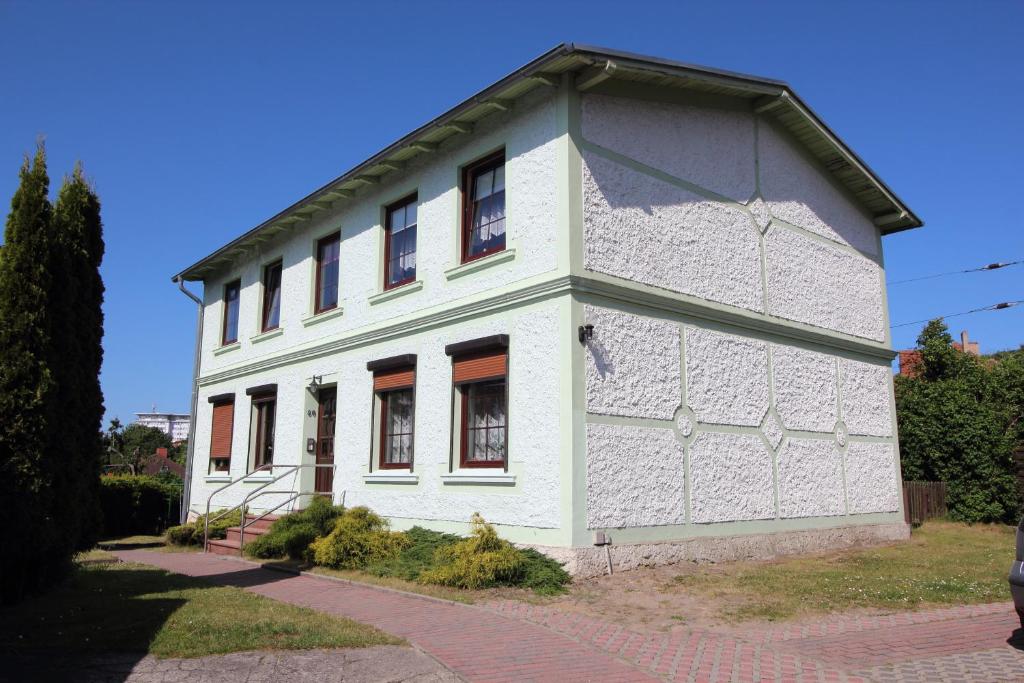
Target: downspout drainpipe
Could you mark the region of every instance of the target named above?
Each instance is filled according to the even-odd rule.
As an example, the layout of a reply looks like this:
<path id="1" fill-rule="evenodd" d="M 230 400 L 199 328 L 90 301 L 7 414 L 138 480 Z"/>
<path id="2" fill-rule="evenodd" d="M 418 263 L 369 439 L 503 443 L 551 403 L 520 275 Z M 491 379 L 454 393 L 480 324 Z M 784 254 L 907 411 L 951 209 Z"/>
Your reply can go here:
<path id="1" fill-rule="evenodd" d="M 198 377 L 200 370 L 202 335 L 203 331 L 203 303 L 201 299 L 185 288 L 183 278 L 177 277 L 173 279 L 178 284 L 179 290 L 197 304 L 197 323 L 195 339 L 193 368 L 189 435 L 186 458 L 184 483 L 179 514 L 179 523 L 184 524 L 187 520 L 190 502 L 190 494 L 194 455 L 198 398 Z"/>

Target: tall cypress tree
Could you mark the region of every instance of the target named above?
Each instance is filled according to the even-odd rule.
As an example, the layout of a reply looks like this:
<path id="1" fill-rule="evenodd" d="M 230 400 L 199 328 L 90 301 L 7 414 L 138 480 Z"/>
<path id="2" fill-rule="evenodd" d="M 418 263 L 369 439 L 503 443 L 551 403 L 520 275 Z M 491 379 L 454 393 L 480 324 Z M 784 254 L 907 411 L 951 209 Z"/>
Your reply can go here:
<path id="1" fill-rule="evenodd" d="M 54 208 L 54 226 L 60 249 L 61 273 L 54 278 L 52 302 L 66 317 L 56 322 L 54 352 L 55 376 L 61 392 L 52 414 L 71 416 L 64 434 L 53 446 L 53 452 L 65 465 L 68 478 L 62 481 L 69 504 L 65 529 L 73 551 L 90 548 L 99 532 L 99 473 L 102 452 L 101 433 L 104 408 L 99 378 L 102 361 L 103 312 L 102 307 L 104 288 L 99 269 L 104 253 L 99 199 L 84 176 L 81 164 L 77 164 L 71 176 L 65 178 Z"/>
<path id="2" fill-rule="evenodd" d="M 53 581 L 66 568 L 70 557 L 63 559 L 54 551 L 59 545 L 52 484 L 46 458 L 55 383 L 48 363 L 53 323 L 48 298 L 52 288 L 52 257 L 55 243 L 48 194 L 49 185 L 44 146 L 40 142 L 32 163 L 26 158 L 20 170 L 20 185 L 12 200 L 5 228 L 5 243 L 0 268 L 0 499 L 4 500 L 7 518 L 6 533 L 0 536 L 0 600 L 10 602 Z"/>

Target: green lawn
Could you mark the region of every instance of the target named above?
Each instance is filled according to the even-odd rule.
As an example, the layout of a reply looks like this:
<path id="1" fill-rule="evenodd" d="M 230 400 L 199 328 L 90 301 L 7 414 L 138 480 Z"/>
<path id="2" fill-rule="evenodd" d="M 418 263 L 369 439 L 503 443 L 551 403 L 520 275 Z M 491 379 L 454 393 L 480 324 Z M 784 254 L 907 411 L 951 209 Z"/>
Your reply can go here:
<path id="1" fill-rule="evenodd" d="M 232 587 L 217 587 L 200 580 L 170 573 L 143 565 L 115 562 L 100 550 L 84 555 L 69 582 L 47 594 L 0 611 L 0 653 L 45 650 L 57 652 L 141 652 L 163 657 L 193 657 L 247 650 L 358 647 L 402 642 L 367 625 L 278 602 Z"/>
<path id="2" fill-rule="evenodd" d="M 857 608 L 880 608 L 888 611 L 1009 600 L 1006 577 L 1014 555 L 1014 527 L 999 525 L 968 525 L 945 522 L 929 522 L 914 530 L 910 541 L 882 548 L 854 550 L 825 555 L 758 563 L 744 562 L 697 568 L 690 572 L 676 576 L 666 591 L 681 590 L 721 601 L 724 616 L 737 620 L 754 619 L 779 620 L 807 613 L 822 613 Z"/>

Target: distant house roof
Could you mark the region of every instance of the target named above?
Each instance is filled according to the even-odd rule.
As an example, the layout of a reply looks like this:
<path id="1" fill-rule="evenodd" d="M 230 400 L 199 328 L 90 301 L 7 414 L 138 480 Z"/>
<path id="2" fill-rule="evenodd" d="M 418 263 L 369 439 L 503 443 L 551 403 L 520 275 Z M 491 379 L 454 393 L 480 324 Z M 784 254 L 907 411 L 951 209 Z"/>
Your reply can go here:
<path id="1" fill-rule="evenodd" d="M 557 86 L 563 73 L 575 72 L 577 87 L 584 91 L 610 78 L 632 81 L 658 86 L 734 96 L 751 100 L 755 112 L 772 118 L 792 133 L 825 168 L 860 201 L 884 235 L 924 225 L 920 219 L 802 100 L 786 82 L 587 45 L 564 42 L 417 129 L 219 249 L 173 276 L 173 280 L 201 280 L 252 246 L 304 222 L 318 212 L 329 210 L 337 203 L 351 201 L 363 186 L 377 184 L 384 175 L 402 169 L 410 159 L 433 151 L 450 138 L 472 132 L 474 123 L 494 112 L 507 110 L 514 100 L 537 88 Z"/>
<path id="2" fill-rule="evenodd" d="M 148 457 L 143 464 L 142 473 L 149 475 L 155 475 L 167 471 L 171 472 L 183 478 L 185 473 L 185 468 L 180 464 L 170 459 L 166 448 L 158 448 L 156 453 Z"/>

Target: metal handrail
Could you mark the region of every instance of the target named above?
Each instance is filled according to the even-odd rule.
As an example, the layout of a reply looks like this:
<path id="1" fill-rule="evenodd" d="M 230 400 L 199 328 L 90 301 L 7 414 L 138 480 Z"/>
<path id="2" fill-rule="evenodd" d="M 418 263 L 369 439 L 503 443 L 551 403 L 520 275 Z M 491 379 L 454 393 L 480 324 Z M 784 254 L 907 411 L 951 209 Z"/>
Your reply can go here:
<path id="1" fill-rule="evenodd" d="M 244 528 L 246 524 L 246 511 L 248 507 L 248 502 L 259 495 L 269 486 L 301 469 L 308 468 L 332 468 L 332 474 L 335 475 L 339 463 L 302 463 L 293 465 L 263 465 L 244 476 L 231 481 L 211 493 L 207 501 L 204 534 L 204 552 L 208 550 L 209 532 L 210 521 L 217 521 L 237 509 L 242 508 L 240 531 L 240 553 L 244 534 Z M 209 516 L 210 505 L 213 497 L 225 489 L 239 482 L 243 481 L 254 473 L 275 467 L 279 468 L 284 467 L 285 471 L 264 482 L 246 495 L 242 502 L 224 511 L 211 520 Z M 297 496 L 306 495 L 314 495 L 319 492 L 308 494 L 296 492 Z M 264 517 L 268 513 L 264 513 L 260 518 Z M 324 492 L 328 494 L 333 492 Z"/>
<path id="2" fill-rule="evenodd" d="M 240 507 L 239 504 L 223 511 L 211 520 L 210 517 L 210 508 L 212 500 L 217 494 L 235 484 L 248 478 L 254 473 L 266 470 L 272 470 L 274 465 L 271 463 L 260 466 L 240 477 L 234 479 L 225 484 L 214 491 L 208 496 L 206 507 L 206 513 L 204 517 L 204 542 L 203 549 L 205 553 L 208 549 L 209 531 L 209 525 L 211 521 L 216 521 L 224 517 Z M 244 509 L 241 516 L 244 520 Z"/>

